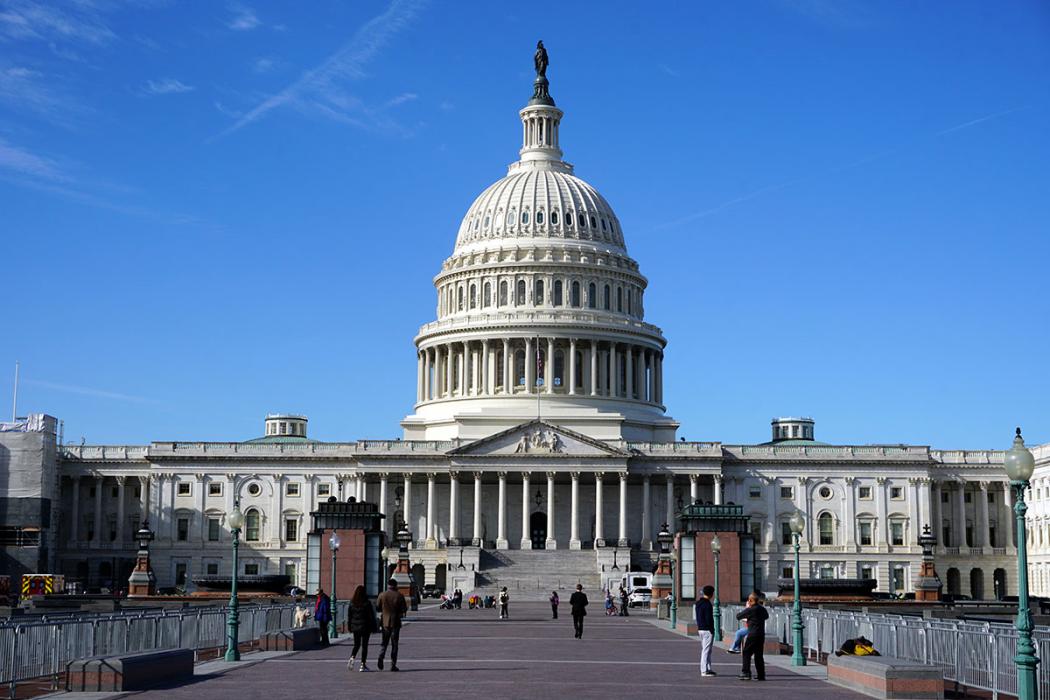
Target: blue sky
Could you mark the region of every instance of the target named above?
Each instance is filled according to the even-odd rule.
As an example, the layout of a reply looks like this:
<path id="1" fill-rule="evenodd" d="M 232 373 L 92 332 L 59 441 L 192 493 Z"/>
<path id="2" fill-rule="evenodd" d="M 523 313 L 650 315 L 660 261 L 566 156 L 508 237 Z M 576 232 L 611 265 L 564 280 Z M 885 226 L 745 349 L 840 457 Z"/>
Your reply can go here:
<path id="1" fill-rule="evenodd" d="M 665 401 L 687 440 L 764 441 L 772 415 L 813 415 L 818 439 L 839 443 L 904 442 L 947 448 L 1006 448 L 1017 423 L 1032 443 L 1050 441 L 1050 167 L 1050 10 L 1045 3 L 792 1 L 647 3 L 357 2 L 266 3 L 0 0 L 0 280 L 6 299 L 0 334 L 0 392 L 9 398 L 15 359 L 23 363 L 19 412 L 48 412 L 65 420 L 67 440 L 112 443 L 173 439 L 238 440 L 260 435 L 266 411 L 297 411 L 310 415 L 312 437 L 331 440 L 396 437 L 415 396 L 414 332 L 435 315 L 433 276 L 452 248 L 459 222 L 474 197 L 515 159 L 521 131 L 516 112 L 530 96 L 533 46 L 542 37 L 550 53 L 551 93 L 566 114 L 561 132 L 566 158 L 613 203 L 634 256 L 649 279 L 646 315 L 668 336 Z"/>

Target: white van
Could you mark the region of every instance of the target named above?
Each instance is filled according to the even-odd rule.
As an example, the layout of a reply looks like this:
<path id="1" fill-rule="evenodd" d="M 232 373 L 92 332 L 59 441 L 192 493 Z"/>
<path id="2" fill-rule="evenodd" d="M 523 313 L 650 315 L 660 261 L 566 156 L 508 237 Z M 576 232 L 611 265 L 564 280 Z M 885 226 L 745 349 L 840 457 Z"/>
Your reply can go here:
<path id="1" fill-rule="evenodd" d="M 651 589 L 652 585 L 653 573 L 642 571 L 637 572 L 628 572 L 624 574 L 621 580 L 620 585 L 625 588 L 628 594 L 633 593 L 636 588 L 644 588 Z"/>

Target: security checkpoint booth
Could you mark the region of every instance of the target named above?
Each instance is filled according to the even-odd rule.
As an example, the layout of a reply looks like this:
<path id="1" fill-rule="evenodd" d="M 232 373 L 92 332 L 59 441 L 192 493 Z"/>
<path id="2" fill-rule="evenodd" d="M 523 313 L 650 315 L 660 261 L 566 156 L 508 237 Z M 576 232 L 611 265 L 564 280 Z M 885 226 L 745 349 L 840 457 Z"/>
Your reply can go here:
<path id="1" fill-rule="evenodd" d="M 694 602 L 705 585 L 715 585 L 715 559 L 718 558 L 718 594 L 723 603 L 735 603 L 745 600 L 755 587 L 755 541 L 749 530 L 749 519 L 744 513 L 743 505 L 724 505 L 702 504 L 698 502 L 683 508 L 680 514 L 681 529 L 676 535 L 677 571 L 678 600 Z M 716 553 L 711 545 L 717 537 Z"/>
<path id="2" fill-rule="evenodd" d="M 332 496 L 311 513 L 312 527 L 307 537 L 307 556 L 306 589 L 308 594 L 314 594 L 319 586 L 331 595 L 333 591 L 333 566 L 335 575 L 334 584 L 335 599 L 349 600 L 358 585 L 364 585 L 368 596 L 373 598 L 383 591 L 384 562 L 381 555 L 386 545 L 383 529 L 383 515 L 374 503 L 358 502 L 352 497 L 343 503 Z"/>

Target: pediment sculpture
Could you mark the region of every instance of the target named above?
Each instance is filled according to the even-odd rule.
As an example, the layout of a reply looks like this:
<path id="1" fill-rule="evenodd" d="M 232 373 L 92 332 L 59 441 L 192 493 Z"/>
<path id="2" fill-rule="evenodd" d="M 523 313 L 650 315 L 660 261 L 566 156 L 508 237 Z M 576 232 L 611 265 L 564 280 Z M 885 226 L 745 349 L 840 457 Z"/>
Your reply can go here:
<path id="1" fill-rule="evenodd" d="M 559 453 L 563 451 L 564 445 L 558 434 L 551 430 L 537 427 L 521 435 L 514 449 L 514 453 Z"/>

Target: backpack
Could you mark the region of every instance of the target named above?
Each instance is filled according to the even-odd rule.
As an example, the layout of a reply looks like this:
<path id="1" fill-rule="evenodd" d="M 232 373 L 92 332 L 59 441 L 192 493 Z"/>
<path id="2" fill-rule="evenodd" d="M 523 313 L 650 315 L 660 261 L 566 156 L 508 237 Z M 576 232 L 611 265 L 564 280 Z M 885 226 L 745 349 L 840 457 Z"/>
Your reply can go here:
<path id="1" fill-rule="evenodd" d="M 508 596 L 507 592 L 501 592 L 499 595 L 499 600 L 500 604 L 506 604 L 508 600 Z"/>

